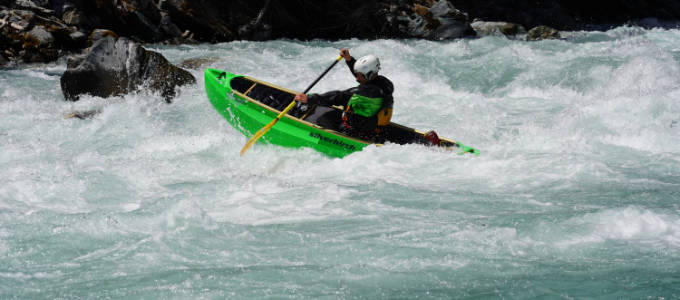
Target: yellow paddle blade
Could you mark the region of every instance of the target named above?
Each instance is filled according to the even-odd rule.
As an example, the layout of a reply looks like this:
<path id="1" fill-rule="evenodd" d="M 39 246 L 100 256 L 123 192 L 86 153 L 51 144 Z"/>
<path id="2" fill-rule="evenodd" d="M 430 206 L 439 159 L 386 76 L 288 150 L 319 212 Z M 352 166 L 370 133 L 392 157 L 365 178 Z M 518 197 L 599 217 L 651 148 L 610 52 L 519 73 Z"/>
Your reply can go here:
<path id="1" fill-rule="evenodd" d="M 292 101 L 277 117 L 268 124 L 259 130 L 249 139 L 240 152 L 240 157 L 260 138 L 274 126 L 280 119 L 282 117 L 290 110 L 296 105 L 296 101 Z"/>
<path id="2" fill-rule="evenodd" d="M 256 132 L 256 134 L 251 137 L 240 151 L 240 156 L 243 156 L 244 153 L 261 137 L 276 123 L 272 122 L 267 125 Z"/>

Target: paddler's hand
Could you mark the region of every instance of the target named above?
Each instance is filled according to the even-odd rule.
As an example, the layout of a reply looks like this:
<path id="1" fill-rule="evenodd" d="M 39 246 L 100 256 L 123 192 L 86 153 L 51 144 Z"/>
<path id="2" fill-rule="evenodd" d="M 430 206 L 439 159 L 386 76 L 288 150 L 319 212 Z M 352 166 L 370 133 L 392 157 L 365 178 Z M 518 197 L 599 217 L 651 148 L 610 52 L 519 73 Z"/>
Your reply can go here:
<path id="1" fill-rule="evenodd" d="M 342 49 L 340 52 L 340 56 L 341 56 L 347 61 L 351 61 L 351 56 L 348 49 Z"/>
<path id="2" fill-rule="evenodd" d="M 294 101 L 300 102 L 303 103 L 307 103 L 308 101 L 308 96 L 306 94 L 302 93 L 295 95 Z"/>

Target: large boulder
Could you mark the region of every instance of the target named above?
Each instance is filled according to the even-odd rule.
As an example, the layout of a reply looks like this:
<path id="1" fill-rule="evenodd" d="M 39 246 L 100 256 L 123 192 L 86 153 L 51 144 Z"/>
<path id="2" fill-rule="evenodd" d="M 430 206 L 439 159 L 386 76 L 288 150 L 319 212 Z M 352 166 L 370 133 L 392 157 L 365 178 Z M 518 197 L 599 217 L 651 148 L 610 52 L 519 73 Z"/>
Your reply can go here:
<path id="1" fill-rule="evenodd" d="M 96 42 L 84 57 L 68 60 L 67 69 L 61 77 L 61 88 L 66 100 L 74 101 L 78 100 L 79 96 L 85 94 L 102 97 L 121 95 L 136 91 L 145 88 L 161 94 L 168 103 L 175 95 L 175 89 L 179 86 L 195 83 L 196 79 L 187 71 L 170 64 L 161 54 L 145 49 L 138 44 L 125 38 L 106 37 Z"/>

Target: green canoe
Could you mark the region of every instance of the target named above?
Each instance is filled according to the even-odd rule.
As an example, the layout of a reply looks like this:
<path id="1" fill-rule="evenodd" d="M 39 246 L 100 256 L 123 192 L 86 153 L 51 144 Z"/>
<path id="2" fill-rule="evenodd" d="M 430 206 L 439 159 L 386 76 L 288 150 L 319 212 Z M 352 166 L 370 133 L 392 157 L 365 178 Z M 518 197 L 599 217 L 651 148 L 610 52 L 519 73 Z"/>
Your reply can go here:
<path id="1" fill-rule="evenodd" d="M 247 136 L 251 136 L 260 129 L 271 122 L 293 99 L 296 92 L 279 87 L 247 76 L 237 75 L 215 69 L 206 69 L 205 74 L 205 86 L 208 97 L 215 109 L 233 126 Z M 287 147 L 309 147 L 333 157 L 342 157 L 376 142 L 354 138 L 329 128 L 337 128 L 335 123 L 340 121 L 341 109 L 336 107 L 310 107 L 299 105 L 290 111 L 259 140 Z M 383 128 L 379 143 L 390 143 L 405 144 L 416 143 L 426 145 L 432 145 L 464 153 L 473 153 L 479 156 L 479 151 L 449 139 L 439 137 L 438 143 L 434 143 L 426 137 L 426 133 L 393 123 Z"/>

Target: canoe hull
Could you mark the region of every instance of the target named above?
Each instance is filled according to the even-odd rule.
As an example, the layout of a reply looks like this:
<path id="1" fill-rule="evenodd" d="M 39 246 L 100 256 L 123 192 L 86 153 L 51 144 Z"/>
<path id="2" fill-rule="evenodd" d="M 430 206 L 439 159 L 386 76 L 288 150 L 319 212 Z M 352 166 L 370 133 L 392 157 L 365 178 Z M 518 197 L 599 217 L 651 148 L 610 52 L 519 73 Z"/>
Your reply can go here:
<path id="1" fill-rule="evenodd" d="M 206 69 L 205 74 L 205 83 L 207 95 L 215 109 L 235 128 L 247 136 L 251 136 L 260 129 L 274 120 L 274 118 L 281 112 L 251 99 L 240 92 L 233 89 L 229 84 L 232 79 L 241 76 L 214 69 Z M 265 142 L 292 148 L 309 147 L 333 157 L 343 157 L 351 153 L 362 149 L 370 143 L 342 135 L 334 131 L 325 129 L 292 116 L 286 115 L 277 122 L 260 140 Z"/>

